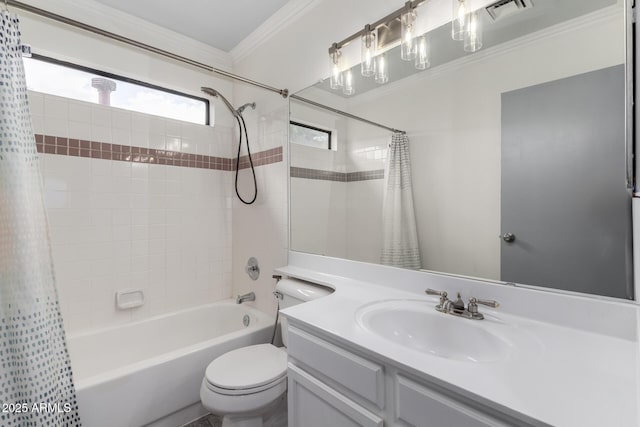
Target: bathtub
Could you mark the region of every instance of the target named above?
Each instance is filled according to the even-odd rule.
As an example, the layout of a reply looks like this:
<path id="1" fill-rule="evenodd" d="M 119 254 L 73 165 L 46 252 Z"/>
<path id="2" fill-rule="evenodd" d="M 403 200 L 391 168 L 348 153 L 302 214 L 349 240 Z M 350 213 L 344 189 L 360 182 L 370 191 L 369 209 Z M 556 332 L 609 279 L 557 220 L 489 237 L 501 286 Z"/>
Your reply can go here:
<path id="1" fill-rule="evenodd" d="M 81 417 L 84 427 L 138 427 L 151 423 L 199 403 L 199 391 L 206 367 L 213 359 L 230 350 L 248 345 L 269 342 L 273 330 L 274 318 L 251 308 L 228 300 L 205 305 L 120 326 L 67 336 Z M 244 326 L 245 316 L 248 316 L 249 324 Z"/>

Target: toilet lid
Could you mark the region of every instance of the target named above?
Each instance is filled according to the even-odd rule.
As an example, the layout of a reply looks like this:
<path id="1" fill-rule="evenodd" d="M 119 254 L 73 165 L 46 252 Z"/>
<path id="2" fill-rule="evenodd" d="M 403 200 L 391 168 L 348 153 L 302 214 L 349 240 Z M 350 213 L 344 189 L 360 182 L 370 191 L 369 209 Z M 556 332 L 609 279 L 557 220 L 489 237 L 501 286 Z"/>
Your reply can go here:
<path id="1" fill-rule="evenodd" d="M 206 381 L 219 388 L 236 390 L 259 387 L 273 382 L 285 376 L 287 368 L 287 354 L 285 350 L 269 344 L 260 344 L 241 348 L 225 353 L 210 363 L 206 370 Z"/>

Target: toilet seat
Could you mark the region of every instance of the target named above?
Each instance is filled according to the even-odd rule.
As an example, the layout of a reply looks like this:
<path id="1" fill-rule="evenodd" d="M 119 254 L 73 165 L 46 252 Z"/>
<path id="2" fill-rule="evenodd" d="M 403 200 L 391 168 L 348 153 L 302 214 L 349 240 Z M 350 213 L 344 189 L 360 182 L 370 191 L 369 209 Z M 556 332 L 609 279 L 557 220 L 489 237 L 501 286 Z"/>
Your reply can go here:
<path id="1" fill-rule="evenodd" d="M 287 362 L 287 354 L 285 350 L 269 344 L 260 344 L 237 349 L 224 354 L 210 363 L 206 370 L 205 381 L 207 389 L 215 393 L 232 396 L 254 394 L 277 386 L 286 380 Z"/>

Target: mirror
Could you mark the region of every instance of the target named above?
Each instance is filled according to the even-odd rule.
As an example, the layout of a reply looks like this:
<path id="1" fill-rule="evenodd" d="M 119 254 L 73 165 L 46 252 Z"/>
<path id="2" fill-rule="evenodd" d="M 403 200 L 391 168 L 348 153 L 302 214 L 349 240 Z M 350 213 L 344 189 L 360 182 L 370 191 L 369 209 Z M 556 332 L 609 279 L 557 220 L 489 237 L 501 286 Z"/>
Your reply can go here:
<path id="1" fill-rule="evenodd" d="M 400 58 L 399 45 L 385 52 L 390 81 L 383 85 L 360 75 L 360 64 L 351 67 L 355 95 L 348 96 L 329 87 L 328 78 L 294 95 L 290 103 L 290 221 L 291 250 L 374 263 L 379 263 L 525 285 L 629 299 L 633 299 L 631 248 L 631 192 L 627 189 L 625 21 L 625 4 L 615 0 L 533 0 L 528 8 L 514 10 L 494 18 L 483 8 L 477 11 L 483 33 L 482 50 L 466 54 L 461 43 L 451 39 L 451 23 L 444 23 L 427 32 L 431 66 L 422 72 Z M 407 132 L 408 162 L 399 146 L 389 127 Z M 418 17 L 428 14 L 429 1 L 417 9 Z"/>

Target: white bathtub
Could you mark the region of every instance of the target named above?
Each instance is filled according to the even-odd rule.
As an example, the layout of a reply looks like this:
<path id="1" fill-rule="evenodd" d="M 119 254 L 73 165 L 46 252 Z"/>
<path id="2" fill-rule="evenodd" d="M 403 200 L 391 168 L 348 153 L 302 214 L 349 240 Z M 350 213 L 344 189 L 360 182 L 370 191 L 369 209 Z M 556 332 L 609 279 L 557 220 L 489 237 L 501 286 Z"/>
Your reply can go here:
<path id="1" fill-rule="evenodd" d="M 82 422 L 85 427 L 139 427 L 198 403 L 200 386 L 207 365 L 218 356 L 232 349 L 253 344 L 268 342 L 273 330 L 273 318 L 247 306 L 236 304 L 230 300 L 206 305 L 120 326 L 68 336 L 68 341 Z M 249 326 L 245 327 L 242 320 L 246 314 L 250 318 Z"/>

